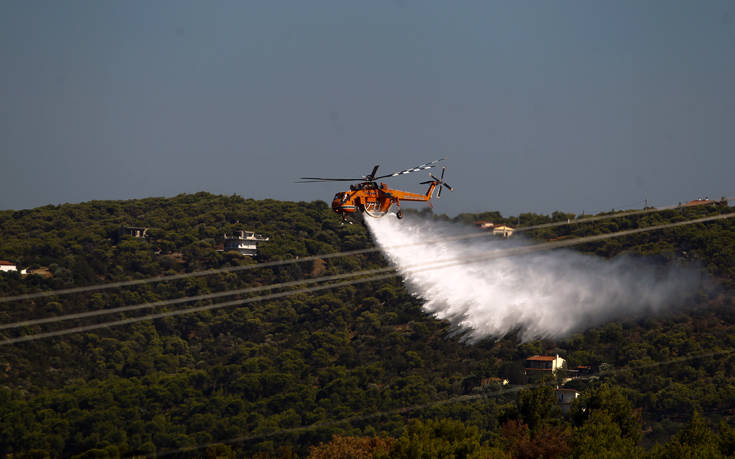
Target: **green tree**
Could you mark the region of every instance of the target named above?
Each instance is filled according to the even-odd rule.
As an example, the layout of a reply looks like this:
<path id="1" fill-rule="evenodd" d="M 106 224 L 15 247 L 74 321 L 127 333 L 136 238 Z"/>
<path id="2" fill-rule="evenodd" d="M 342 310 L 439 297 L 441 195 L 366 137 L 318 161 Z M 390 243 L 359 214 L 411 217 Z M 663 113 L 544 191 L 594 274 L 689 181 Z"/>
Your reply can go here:
<path id="1" fill-rule="evenodd" d="M 590 417 L 591 413 L 599 410 L 605 412 L 612 422 L 618 425 L 622 437 L 630 439 L 637 445 L 641 438 L 641 423 L 639 413 L 633 411 L 630 401 L 626 398 L 618 387 L 603 383 L 595 387 L 592 387 L 575 402 L 572 411 L 572 419 L 577 426 L 582 426 Z"/>
<path id="2" fill-rule="evenodd" d="M 518 393 L 516 404 L 520 419 L 533 431 L 553 415 L 557 415 L 560 413 L 555 398 L 554 388 L 549 385 L 541 385 L 533 388 L 523 390 Z"/>
<path id="3" fill-rule="evenodd" d="M 684 428 L 677 433 L 669 442 L 663 445 L 658 445 L 651 450 L 651 458 L 669 458 L 673 459 L 696 458 L 718 458 L 723 456 L 720 450 L 720 444 L 717 437 L 709 426 L 704 418 L 696 411 L 694 411 L 689 421 Z"/>
<path id="4" fill-rule="evenodd" d="M 619 425 L 614 422 L 606 410 L 594 410 L 583 425 L 575 430 L 572 439 L 572 456 L 576 458 L 623 458 L 640 457 L 643 452 L 636 444 L 632 438 L 623 436 Z"/>
<path id="5" fill-rule="evenodd" d="M 435 419 L 423 422 L 419 420 L 412 421 L 397 440 L 389 455 L 394 458 L 426 459 L 441 457 L 461 459 L 466 458 L 480 458 L 489 457 L 499 452 L 482 443 L 479 430 L 476 426 L 465 426 L 462 422 L 449 419 Z"/>

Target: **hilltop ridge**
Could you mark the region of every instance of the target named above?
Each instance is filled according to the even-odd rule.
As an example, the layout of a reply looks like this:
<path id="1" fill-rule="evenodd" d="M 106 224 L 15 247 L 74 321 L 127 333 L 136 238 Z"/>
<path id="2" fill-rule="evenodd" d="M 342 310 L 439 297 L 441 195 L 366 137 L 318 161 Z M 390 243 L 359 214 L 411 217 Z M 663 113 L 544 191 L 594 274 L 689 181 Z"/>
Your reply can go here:
<path id="1" fill-rule="evenodd" d="M 529 355 L 562 354 L 571 367 L 589 364 L 606 385 L 586 381 L 578 384 L 586 404 L 619 399 L 619 418 L 633 424 L 618 429 L 622 449 L 661 442 L 650 454 L 677 446 L 667 438 L 702 420 L 691 415 L 701 411 L 720 439 L 728 438 L 734 411 L 735 363 L 735 295 L 735 225 L 722 221 L 582 245 L 577 250 L 606 257 L 627 253 L 665 263 L 699 263 L 721 287 L 700 293 L 685 311 L 665 316 L 609 323 L 558 341 L 541 340 L 520 345 L 514 335 L 467 345 L 452 327 L 423 313 L 420 301 L 408 294 L 398 277 L 193 314 L 188 314 L 0 347 L 0 454 L 44 451 L 58 457 L 105 450 L 109 456 L 160 453 L 245 438 L 217 448 L 241 455 L 308 455 L 310 446 L 331 442 L 334 434 L 385 439 L 396 457 L 408 450 L 412 431 L 441 439 L 444 430 L 457 433 L 448 443 L 463 444 L 477 452 L 522 449 L 522 438 L 541 438 L 556 431 L 560 456 L 580 449 L 591 427 L 578 410 L 566 417 L 545 408 L 529 413 L 532 397 L 545 407 L 554 400 L 543 387 L 522 387 L 517 379 L 519 367 Z M 364 225 L 343 225 L 324 202 L 285 202 L 201 193 L 126 201 L 95 201 L 18 211 L 0 211 L 0 257 L 30 268 L 47 267 L 53 277 L 0 273 L 0 297 L 93 284 L 285 260 L 373 247 Z M 362 254 L 99 291 L 0 304 L 0 324 L 12 322 L 343 273 L 388 266 L 379 251 Z M 733 211 L 728 207 L 698 206 L 594 222 L 538 229 L 528 233 L 535 240 L 582 236 Z M 254 259 L 216 250 L 222 234 L 242 228 L 271 236 Z M 468 223 L 491 219 L 500 223 L 534 225 L 573 218 L 573 214 L 503 216 L 497 213 L 463 214 L 452 219 L 422 211 L 425 217 Z M 481 381 L 497 377 L 511 379 L 517 390 L 491 396 Z M 67 322 L 0 330 L 4 337 L 63 328 Z M 146 238 L 137 238 L 119 231 L 122 226 L 147 227 Z M 70 321 L 73 325 L 99 323 L 109 317 Z M 508 421 L 516 422 L 519 437 L 511 437 Z M 731 446 L 719 439 L 718 452 Z M 116 313 L 115 320 L 135 313 Z M 600 373 L 600 367 L 621 370 Z"/>

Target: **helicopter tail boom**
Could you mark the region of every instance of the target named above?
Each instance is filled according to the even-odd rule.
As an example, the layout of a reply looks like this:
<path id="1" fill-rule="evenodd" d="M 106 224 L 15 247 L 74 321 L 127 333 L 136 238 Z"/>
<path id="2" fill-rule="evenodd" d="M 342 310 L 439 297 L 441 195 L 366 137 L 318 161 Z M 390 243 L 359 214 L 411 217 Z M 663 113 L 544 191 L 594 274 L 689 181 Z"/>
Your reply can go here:
<path id="1" fill-rule="evenodd" d="M 429 201 L 431 198 L 436 184 L 431 184 L 429 189 L 425 195 L 397 190 L 391 190 L 391 193 L 394 198 L 400 201 Z"/>

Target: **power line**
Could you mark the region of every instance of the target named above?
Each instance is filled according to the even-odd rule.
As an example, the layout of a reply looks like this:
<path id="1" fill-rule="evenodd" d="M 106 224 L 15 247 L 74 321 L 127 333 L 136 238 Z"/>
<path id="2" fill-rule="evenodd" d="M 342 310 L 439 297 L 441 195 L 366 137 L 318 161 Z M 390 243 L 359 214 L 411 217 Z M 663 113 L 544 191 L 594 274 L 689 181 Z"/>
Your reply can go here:
<path id="1" fill-rule="evenodd" d="M 735 349 L 729 349 L 727 350 L 715 351 L 689 356 L 676 357 L 662 362 L 652 362 L 633 366 L 629 366 L 602 371 L 599 372 L 600 376 L 605 376 L 632 370 L 646 369 L 649 368 L 692 360 L 696 358 L 701 358 L 714 357 L 734 353 Z"/>
<path id="2" fill-rule="evenodd" d="M 363 415 L 359 415 L 331 421 L 325 421 L 296 427 L 281 429 L 265 433 L 249 435 L 172 450 L 164 451 L 157 453 L 157 457 L 189 452 L 199 450 L 220 444 L 239 443 L 302 432 L 332 427 L 338 425 L 387 416 L 402 414 L 448 404 L 473 401 L 478 399 L 493 398 L 512 393 L 518 392 L 524 389 L 542 386 L 544 383 L 518 385 L 508 389 L 478 394 L 457 396 L 446 399 Z M 735 350 L 726 350 L 679 357 L 660 362 L 623 367 L 599 372 L 599 376 L 606 376 L 627 371 L 632 371 L 702 358 L 724 355 L 733 353 Z"/>
<path id="3" fill-rule="evenodd" d="M 556 227 L 561 226 L 586 223 L 615 218 L 620 218 L 650 213 L 676 209 L 679 206 L 669 206 L 653 209 L 636 210 L 607 215 L 592 216 L 588 217 L 571 219 L 567 221 L 554 222 L 515 228 L 513 232 L 519 232 Z"/>
<path id="4" fill-rule="evenodd" d="M 182 303 L 216 298 L 279 288 L 284 288 L 304 284 L 337 280 L 364 275 L 373 275 L 393 271 L 394 267 L 386 267 L 335 275 L 331 275 L 310 279 L 292 281 L 256 287 L 219 292 L 208 294 L 154 302 L 144 303 L 136 305 L 90 311 L 46 318 L 35 319 L 5 324 L 0 324 L 0 330 L 51 323 L 67 320 L 71 320 L 151 308 Z M 699 219 L 630 230 L 561 241 L 556 241 L 512 248 L 487 251 L 471 257 L 453 258 L 439 260 L 434 262 L 407 266 L 407 269 L 423 268 L 428 269 L 437 269 L 449 267 L 457 264 L 470 263 L 494 258 L 518 255 L 540 250 L 545 250 L 569 246 L 648 231 L 718 219 L 727 214 L 705 217 Z"/>
<path id="5" fill-rule="evenodd" d="M 249 265 L 243 265 L 185 273 L 141 279 L 122 281 L 56 290 L 17 295 L 4 297 L 0 297 L 0 303 L 12 301 L 26 300 L 43 297 L 56 296 L 115 288 L 184 279 L 192 277 L 200 277 L 218 274 L 228 273 L 279 266 L 296 263 L 354 255 L 375 252 L 377 248 L 370 248 L 366 249 L 362 249 L 310 256 L 300 258 L 267 262 Z"/>
<path id="6" fill-rule="evenodd" d="M 533 385 L 522 385 L 499 391 L 492 393 L 487 393 L 471 395 L 463 395 L 427 403 L 372 413 L 364 415 L 359 415 L 332 421 L 327 421 L 296 427 L 288 428 L 261 434 L 238 437 L 217 442 L 211 442 L 206 444 L 161 452 L 154 456 L 150 455 L 146 457 L 161 457 L 176 454 L 194 451 L 225 443 L 238 443 L 267 438 L 276 436 L 332 427 L 337 425 L 387 416 L 397 415 L 442 405 L 455 403 L 472 401 L 483 398 L 493 398 L 499 396 L 517 392 L 525 388 L 535 386 Z"/>
<path id="7" fill-rule="evenodd" d="M 540 229 L 562 226 L 566 225 L 587 223 L 614 218 L 620 218 L 650 213 L 681 209 L 687 209 L 690 207 L 684 207 L 679 204 L 678 204 L 654 208 L 626 211 L 613 214 L 602 215 L 571 219 L 568 221 L 555 222 L 524 227 L 515 228 L 514 232 L 526 231 Z M 735 196 L 728 198 L 724 198 L 724 201 L 728 201 L 735 200 Z"/>
<path id="8" fill-rule="evenodd" d="M 263 301 L 285 297 L 300 294 L 311 293 L 317 291 L 335 288 L 394 277 L 395 273 L 386 275 L 369 277 L 369 278 L 348 281 L 291 291 L 281 292 L 209 305 L 190 308 L 182 310 L 159 313 L 84 326 L 74 327 L 50 332 L 27 335 L 0 341 L 0 346 L 71 334 L 84 332 L 102 328 L 117 326 L 191 313 L 202 312 L 232 306 L 236 306 L 258 301 Z"/>
<path id="9" fill-rule="evenodd" d="M 177 280 L 193 277 L 201 277 L 219 274 L 229 273 L 280 266 L 297 263 L 358 255 L 376 252 L 382 249 L 376 247 L 316 255 L 286 260 L 280 260 L 249 265 L 244 265 L 169 275 L 91 285 L 2 297 L 0 297 L 0 303 L 63 295 L 139 285 Z M 575 224 L 585 223 L 607 219 L 616 218 L 675 209 L 680 208 L 679 204 L 664 207 L 631 211 L 615 214 L 590 217 L 566 221 L 549 223 L 516 228 L 514 232 L 519 232 Z M 427 245 L 449 240 L 458 240 L 482 237 L 487 237 L 489 233 L 479 232 L 414 243 L 397 247 L 386 247 L 390 249 L 418 245 Z M 725 199 L 726 201 L 735 200 L 734 197 Z"/>
<path id="10" fill-rule="evenodd" d="M 390 267 L 342 274 L 323 276 L 315 278 L 290 281 L 255 287 L 222 291 L 213 293 L 145 303 L 134 305 L 75 313 L 38 319 L 34 319 L 4 324 L 0 324 L 0 330 L 45 324 L 68 320 L 72 320 L 132 311 L 143 309 L 147 309 L 189 302 L 206 300 L 228 296 L 251 293 L 282 288 L 292 287 L 298 285 L 330 281 L 394 270 Z"/>
<path id="11" fill-rule="evenodd" d="M 451 258 L 429 263 L 406 266 L 407 270 L 417 271 L 441 269 L 457 265 L 504 257 L 521 255 L 538 251 L 565 247 L 647 232 L 724 219 L 735 217 L 735 212 L 680 222 L 659 225 L 573 239 L 488 251 L 469 257 Z M 23 336 L 0 341 L 0 346 L 81 332 L 184 314 L 199 312 L 253 302 L 274 299 L 299 294 L 334 288 L 398 276 L 400 273 L 388 273 L 362 279 L 353 280 L 292 291 L 283 292 L 203 306 L 106 322 Z M 78 313 L 85 317 L 94 315 L 109 314 L 148 307 L 156 303 L 143 303 L 145 304 L 83 313 Z M 333 276 L 323 276 L 334 279 L 392 271 L 396 268 L 388 267 Z M 65 316 L 23 322 L 47 323 L 68 320 Z M 305 281 L 292 281 L 283 284 L 295 285 L 301 283 L 318 281 L 316 278 Z M 167 303 L 193 301 L 192 296 L 183 299 L 171 300 Z M 226 296 L 237 293 L 220 292 L 204 296 L 210 297 L 211 295 Z M 14 328 L 22 325 L 6 324 L 2 328 Z M 276 288 L 274 285 L 257 288 Z"/>

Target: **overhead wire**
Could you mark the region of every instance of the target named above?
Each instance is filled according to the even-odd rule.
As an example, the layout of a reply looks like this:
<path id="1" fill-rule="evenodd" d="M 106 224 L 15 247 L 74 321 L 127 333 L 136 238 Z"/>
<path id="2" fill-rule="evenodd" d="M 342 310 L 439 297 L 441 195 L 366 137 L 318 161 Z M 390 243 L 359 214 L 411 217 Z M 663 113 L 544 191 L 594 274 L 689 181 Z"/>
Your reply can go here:
<path id="1" fill-rule="evenodd" d="M 335 288 L 398 276 L 393 267 L 388 267 L 322 277 L 336 279 L 355 276 L 378 274 L 372 277 L 329 284 L 303 289 L 282 292 L 196 307 L 118 320 L 48 332 L 32 334 L 0 341 L 0 346 L 81 332 L 190 313 L 200 312 L 258 301 L 263 301 L 322 290 Z M 493 250 L 466 257 L 456 257 L 425 263 L 408 266 L 406 270 L 418 271 L 447 268 L 454 265 L 470 263 L 489 259 L 528 254 L 536 251 L 567 247 L 624 236 L 706 222 L 726 219 L 735 217 L 735 212 L 684 221 L 627 230 L 617 232 L 510 248 Z M 79 313 L 81 317 L 122 312 L 150 307 L 159 302 Z M 63 316 L 35 320 L 35 324 L 56 322 L 69 319 Z M 28 325 L 31 321 L 24 321 L 13 324 L 4 324 L 4 329 Z M 318 278 L 301 281 L 292 281 L 284 283 L 290 286 L 308 282 L 319 282 Z M 176 302 L 195 301 L 192 296 L 173 300 L 164 300 L 169 304 Z M 204 295 L 208 297 L 233 295 L 238 293 L 217 292 L 219 293 Z M 255 288 L 278 288 L 272 285 Z"/>
<path id="2" fill-rule="evenodd" d="M 277 260 L 261 263 L 228 267 L 160 276 L 75 287 L 0 297 L 0 303 L 27 300 L 46 297 L 58 296 L 154 283 L 178 280 L 194 277 L 199 277 L 273 267 L 299 263 L 372 253 L 382 250 L 376 246 L 368 248 L 307 256 L 285 260 Z M 602 215 L 571 219 L 563 221 L 514 228 L 514 232 L 521 232 L 567 225 L 588 223 L 607 219 L 618 218 L 655 212 L 686 208 L 679 205 L 671 205 L 663 207 L 645 209 Z M 386 249 L 400 248 L 415 245 L 428 245 L 444 241 L 486 237 L 491 233 L 483 232 L 477 232 L 443 238 L 435 240 L 430 240 L 394 247 L 386 247 Z M 735 200 L 735 197 L 723 199 L 727 201 Z"/>
<path id="3" fill-rule="evenodd" d="M 306 284 L 330 281 L 393 270 L 393 268 L 381 268 L 327 276 L 283 282 L 260 286 L 228 290 L 206 294 L 163 300 L 113 308 L 101 309 L 44 318 L 26 320 L 12 323 L 0 324 L 0 330 L 39 325 L 68 320 L 74 320 L 92 317 L 153 308 L 184 303 L 257 292 L 290 287 Z"/>
<path id="4" fill-rule="evenodd" d="M 221 444 L 242 443 L 278 436 L 327 428 L 349 423 L 388 416 L 398 415 L 449 404 L 474 401 L 480 399 L 494 398 L 513 393 L 526 389 L 542 386 L 544 383 L 516 385 L 510 388 L 491 392 L 485 392 L 480 394 L 462 395 L 420 404 L 388 410 L 386 410 L 329 421 L 324 421 L 296 427 L 285 428 L 258 434 L 247 435 L 171 450 L 164 450 L 157 453 L 155 457 L 161 457 L 195 451 Z M 731 354 L 735 351 L 734 349 L 725 350 L 677 357 L 663 361 L 649 364 L 633 365 L 601 371 L 597 374 L 602 377 L 624 372 L 650 368 L 656 366 L 662 366 L 702 358 Z"/>
<path id="5" fill-rule="evenodd" d="M 682 209 L 689 209 L 694 207 L 687 207 L 680 204 L 666 206 L 653 208 L 647 208 L 592 216 L 587 216 L 579 218 L 569 219 L 565 221 L 554 222 L 529 226 L 514 228 L 514 232 L 518 232 L 549 228 L 574 224 L 580 224 L 616 218 L 621 218 L 657 212 Z M 727 202 L 735 200 L 735 197 L 727 197 L 722 200 Z"/>
<path id="6" fill-rule="evenodd" d="M 325 421 L 308 425 L 282 429 L 266 433 L 242 436 L 230 439 L 172 450 L 166 450 L 145 457 L 161 457 L 195 451 L 221 444 L 238 443 L 264 439 L 270 437 L 332 427 L 338 425 L 388 416 L 398 415 L 433 407 L 454 403 L 472 401 L 483 398 L 490 398 L 517 392 L 530 386 L 526 385 L 524 386 L 515 386 L 509 389 L 498 391 L 495 394 L 491 393 L 467 395 L 463 395 L 427 403 L 371 413 L 363 415 L 358 415 L 331 421 Z"/>
<path id="7" fill-rule="evenodd" d="M 153 277 L 85 286 L 16 295 L 12 296 L 0 297 L 0 303 L 32 299 L 44 297 L 57 296 L 116 288 L 177 280 L 195 277 L 199 277 L 273 267 L 322 259 L 327 259 L 376 252 L 377 248 L 367 248 L 340 252 L 309 256 L 285 260 L 279 260 L 255 264 L 232 266 L 228 267 Z"/>
<path id="8" fill-rule="evenodd" d="M 371 275 L 394 270 L 393 267 L 365 270 L 349 273 L 323 276 L 309 279 L 304 279 L 241 289 L 236 289 L 213 293 L 145 303 L 134 305 L 88 311 L 44 318 L 27 320 L 12 323 L 0 324 L 0 330 L 52 323 L 67 320 L 81 319 L 103 315 L 107 315 L 144 309 L 148 309 L 188 302 L 205 300 L 223 297 L 289 287 L 304 284 L 336 280 L 363 275 Z M 491 253 L 497 253 L 497 256 L 510 256 L 516 251 L 528 249 L 519 247 L 510 249 L 496 249 Z M 536 247 L 534 250 L 541 250 L 537 247 L 552 247 L 562 243 L 555 243 L 537 244 L 529 247 Z M 483 252 L 477 256 L 483 259 L 488 258 L 491 252 Z M 399 247 L 404 248 L 411 246 L 407 244 Z M 454 260 L 450 258 L 439 261 L 449 261 Z M 408 265 L 410 269 L 417 265 Z"/>
<path id="9" fill-rule="evenodd" d="M 36 340 L 40 339 L 90 331 L 97 329 L 117 326 L 191 313 L 202 312 L 232 306 L 236 306 L 258 301 L 263 301 L 301 294 L 311 293 L 322 290 L 335 288 L 394 277 L 395 273 L 386 275 L 369 277 L 369 278 L 347 281 L 291 291 L 280 292 L 266 295 L 189 308 L 182 310 L 164 312 L 89 325 L 69 328 L 50 332 L 40 333 L 13 338 L 0 341 L 0 346 Z"/>
<path id="10" fill-rule="evenodd" d="M 398 274 L 385 274 L 377 276 L 294 291 L 283 292 L 183 310 L 167 312 L 80 327 L 42 334 L 30 335 L 0 342 L 0 345 L 86 331 L 94 329 L 195 312 L 300 294 L 389 278 Z M 11 324 L 1 324 L 0 329 L 10 328 L 121 312 L 144 308 L 246 293 L 267 289 L 282 288 L 306 283 L 327 281 L 394 269 L 381 268 L 376 270 L 364 270 L 359 272 L 290 282 L 177 299 L 69 315 L 58 318 L 39 319 Z M 413 406 L 332 421 L 285 429 L 268 433 L 241 437 L 173 451 L 162 451 L 159 456 L 195 450 L 218 444 L 243 442 L 273 436 L 329 427 L 335 425 L 383 416 L 399 414 L 439 405 L 473 400 L 496 395 L 490 394 L 466 395 Z M 701 218 L 692 220 L 585 237 L 569 240 L 551 242 L 496 251 L 495 257 L 508 256 L 598 241 L 610 238 L 734 217 L 734 213 Z M 201 276 L 239 270 L 243 268 L 276 266 L 291 263 L 373 252 L 380 248 L 371 248 L 306 257 L 296 260 L 287 260 L 257 265 L 249 265 L 148 279 L 106 284 L 101 288 L 108 288 L 196 276 Z M 583 223 L 611 218 L 648 213 L 648 210 L 644 210 L 575 220 L 571 223 Z M 96 289 L 82 287 L 65 291 L 41 292 L 33 297 L 50 296 L 68 293 L 77 293 Z M 605 375 L 628 370 L 663 365 L 668 362 L 655 362 L 633 368 L 626 367 L 600 373 Z M 537 229 L 565 225 L 571 222 L 557 222 L 514 229 L 515 231 Z M 675 362 L 729 353 L 734 351 L 728 350 L 670 360 Z M 470 262 L 481 259 L 495 258 L 488 253 L 461 260 L 444 260 L 444 263 Z M 0 298 L 0 302 L 28 299 L 21 296 Z M 519 387 L 511 390 L 499 391 L 497 396 L 517 391 L 524 387 Z M 484 234 L 459 235 L 456 239 L 484 236 Z M 447 267 L 443 265 L 425 269 L 435 269 Z M 657 208 L 656 211 L 671 209 Z"/>

